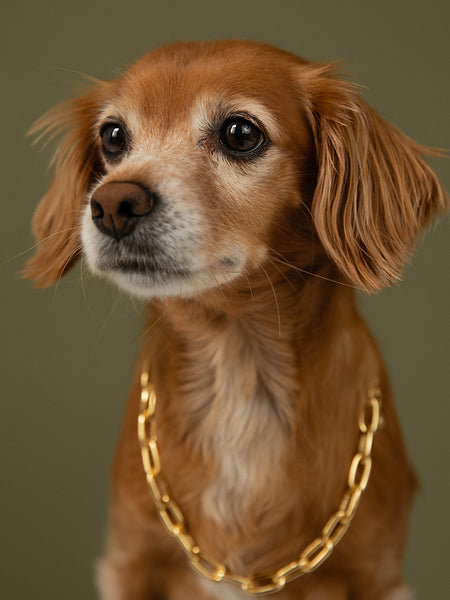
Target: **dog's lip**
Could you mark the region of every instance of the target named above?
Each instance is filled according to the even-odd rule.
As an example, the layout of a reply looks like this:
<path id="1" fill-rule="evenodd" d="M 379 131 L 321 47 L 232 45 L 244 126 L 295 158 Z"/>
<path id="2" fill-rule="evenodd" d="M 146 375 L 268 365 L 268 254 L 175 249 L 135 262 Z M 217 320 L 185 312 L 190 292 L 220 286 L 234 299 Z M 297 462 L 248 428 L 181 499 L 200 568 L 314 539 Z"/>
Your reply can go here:
<path id="1" fill-rule="evenodd" d="M 115 260 L 111 265 L 104 266 L 104 270 L 108 270 L 133 273 L 150 276 L 161 275 L 172 276 L 187 277 L 193 274 L 193 271 L 173 264 L 156 263 L 135 259 L 126 258 L 126 259 Z"/>
<path id="2" fill-rule="evenodd" d="M 112 272 L 133 275 L 151 279 L 165 278 L 191 278 L 213 272 L 218 268 L 221 270 L 231 271 L 235 270 L 240 271 L 238 261 L 230 257 L 223 257 L 212 264 L 208 265 L 203 268 L 191 268 L 177 264 L 175 261 L 152 260 L 140 258 L 127 257 L 125 258 L 116 258 L 112 260 L 101 261 L 97 266 L 100 271 L 107 272 Z"/>

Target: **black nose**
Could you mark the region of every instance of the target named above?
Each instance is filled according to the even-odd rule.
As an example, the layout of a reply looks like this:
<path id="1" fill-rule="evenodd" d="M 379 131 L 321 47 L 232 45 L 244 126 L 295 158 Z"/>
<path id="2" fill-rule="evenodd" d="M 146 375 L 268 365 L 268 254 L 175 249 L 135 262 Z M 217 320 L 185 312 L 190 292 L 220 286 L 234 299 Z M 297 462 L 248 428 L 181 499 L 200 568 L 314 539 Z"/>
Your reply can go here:
<path id="1" fill-rule="evenodd" d="M 132 233 L 139 221 L 153 210 L 156 195 L 139 183 L 127 182 L 111 182 L 100 186 L 95 192 L 90 201 L 92 219 L 97 228 L 103 233 L 118 240 Z"/>

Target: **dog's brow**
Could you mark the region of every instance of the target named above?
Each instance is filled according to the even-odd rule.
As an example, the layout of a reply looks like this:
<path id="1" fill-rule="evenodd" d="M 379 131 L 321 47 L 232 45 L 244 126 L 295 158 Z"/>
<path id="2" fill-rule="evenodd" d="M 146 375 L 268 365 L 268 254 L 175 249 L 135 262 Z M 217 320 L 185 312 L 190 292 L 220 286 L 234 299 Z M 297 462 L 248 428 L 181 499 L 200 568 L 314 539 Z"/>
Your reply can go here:
<path id="1" fill-rule="evenodd" d="M 234 96 L 231 98 L 213 98 L 209 95 L 199 98 L 193 107 L 191 114 L 191 123 L 194 131 L 201 131 L 207 126 L 219 119 L 223 118 L 227 118 L 233 115 L 247 114 L 256 118 L 267 130 L 269 134 L 277 129 L 277 121 L 274 114 L 266 105 L 255 99 L 243 96 Z"/>

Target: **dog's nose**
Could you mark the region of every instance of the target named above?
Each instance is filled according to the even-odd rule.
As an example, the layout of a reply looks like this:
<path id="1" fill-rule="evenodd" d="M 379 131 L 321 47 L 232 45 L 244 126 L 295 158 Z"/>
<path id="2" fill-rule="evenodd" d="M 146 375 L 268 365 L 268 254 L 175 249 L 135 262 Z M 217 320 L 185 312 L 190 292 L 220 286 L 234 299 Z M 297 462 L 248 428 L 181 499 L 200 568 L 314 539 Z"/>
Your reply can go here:
<path id="1" fill-rule="evenodd" d="M 156 195 L 139 183 L 129 182 L 111 182 L 102 185 L 96 190 L 91 199 L 90 204 L 92 219 L 97 228 L 103 233 L 118 240 L 132 233 L 139 221 L 153 210 Z"/>

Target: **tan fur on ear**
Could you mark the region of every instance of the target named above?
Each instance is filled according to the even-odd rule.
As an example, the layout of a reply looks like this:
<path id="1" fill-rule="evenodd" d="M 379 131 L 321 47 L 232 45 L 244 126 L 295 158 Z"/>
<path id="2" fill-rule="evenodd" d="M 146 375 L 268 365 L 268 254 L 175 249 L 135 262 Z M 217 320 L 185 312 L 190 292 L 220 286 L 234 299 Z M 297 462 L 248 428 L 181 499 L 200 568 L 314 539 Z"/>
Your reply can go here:
<path id="1" fill-rule="evenodd" d="M 344 274 L 366 291 L 376 291 L 398 280 L 418 233 L 434 218 L 448 208 L 448 198 L 441 184 L 421 155 L 437 155 L 438 153 L 417 144 L 381 118 L 359 98 L 353 85 L 333 78 L 331 66 L 315 66 L 311 71 L 308 85 L 311 96 L 310 119 L 316 142 L 318 171 L 312 211 L 318 234 L 327 252 Z"/>
<path id="2" fill-rule="evenodd" d="M 107 85 L 102 83 L 87 95 L 61 104 L 52 109 L 37 121 L 29 133 L 39 141 L 45 137 L 51 139 L 62 133 L 67 132 L 57 149 L 53 161 L 56 172 L 52 184 L 36 210 L 33 221 L 33 232 L 38 243 L 36 254 L 28 262 L 23 273 L 24 277 L 35 280 L 37 287 L 45 287 L 60 279 L 65 272 L 74 264 L 81 250 L 79 231 L 80 212 L 90 185 L 98 174 L 99 166 L 97 147 L 93 138 L 92 125 L 95 121 L 98 106 Z"/>

